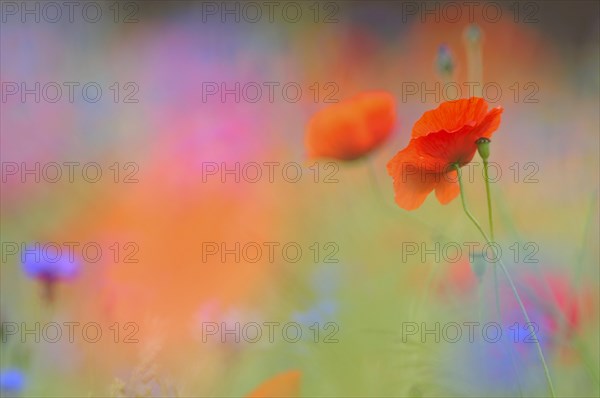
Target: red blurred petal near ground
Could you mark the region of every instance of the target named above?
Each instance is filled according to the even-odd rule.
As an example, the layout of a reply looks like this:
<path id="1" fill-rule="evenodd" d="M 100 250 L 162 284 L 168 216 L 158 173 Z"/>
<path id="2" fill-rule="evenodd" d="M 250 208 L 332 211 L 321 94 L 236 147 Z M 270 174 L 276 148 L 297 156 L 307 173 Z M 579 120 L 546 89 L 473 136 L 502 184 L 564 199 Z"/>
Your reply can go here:
<path id="1" fill-rule="evenodd" d="M 259 386 L 246 397 L 249 398 L 261 398 L 274 397 L 285 398 L 300 397 L 300 390 L 301 372 L 294 370 L 279 374 L 267 380 Z"/>

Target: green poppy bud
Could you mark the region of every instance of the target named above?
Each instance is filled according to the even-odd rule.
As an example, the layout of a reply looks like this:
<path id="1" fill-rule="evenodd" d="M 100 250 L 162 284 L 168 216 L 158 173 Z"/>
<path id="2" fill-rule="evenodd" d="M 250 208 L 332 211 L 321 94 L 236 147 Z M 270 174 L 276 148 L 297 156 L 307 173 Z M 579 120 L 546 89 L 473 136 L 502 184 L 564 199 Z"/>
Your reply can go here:
<path id="1" fill-rule="evenodd" d="M 445 76 L 452 77 L 455 67 L 453 57 L 448 46 L 445 44 L 439 45 L 436 61 L 436 67 L 440 75 Z"/>
<path id="2" fill-rule="evenodd" d="M 483 137 L 480 137 L 476 142 L 478 148 L 478 152 L 482 159 L 486 162 L 489 157 L 490 153 L 490 148 L 489 148 L 491 140 L 487 138 Z"/>

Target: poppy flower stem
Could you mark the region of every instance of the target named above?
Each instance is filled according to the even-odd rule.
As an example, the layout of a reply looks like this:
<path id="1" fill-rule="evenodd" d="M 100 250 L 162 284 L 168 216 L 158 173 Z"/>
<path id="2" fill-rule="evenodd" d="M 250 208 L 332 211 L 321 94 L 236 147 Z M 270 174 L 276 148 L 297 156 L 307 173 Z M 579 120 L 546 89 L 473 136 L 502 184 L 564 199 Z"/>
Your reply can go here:
<path id="1" fill-rule="evenodd" d="M 52 278 L 47 278 L 42 280 L 42 287 L 43 291 L 42 292 L 43 298 L 47 305 L 49 305 L 49 306 L 53 303 L 55 294 L 55 282 Z"/>
<path id="2" fill-rule="evenodd" d="M 484 176 L 485 182 L 487 199 L 488 215 L 490 231 L 490 235 L 491 241 L 495 241 L 494 236 L 494 227 L 492 214 L 491 195 L 489 179 L 488 168 L 488 160 L 484 158 L 483 163 Z"/>
<path id="3" fill-rule="evenodd" d="M 553 384 L 545 358 L 538 339 L 533 327 L 533 323 L 531 321 L 523 303 L 519 295 L 515 285 L 512 279 L 509 274 L 507 269 L 501 260 L 499 260 L 499 264 L 508 281 L 512 291 L 518 303 L 533 336 L 540 360 L 543 366 L 544 372 L 547 382 L 549 391 L 552 397 L 556 397 L 556 396 Z"/>
<path id="4" fill-rule="evenodd" d="M 482 235 L 487 242 L 491 242 L 487 235 L 484 231 L 479 223 L 476 219 L 467 208 L 466 202 L 464 194 L 464 187 L 462 182 L 462 178 L 460 166 L 456 163 L 451 166 L 456 169 L 459 184 L 460 194 L 463 209 L 468 218 L 470 219 Z"/>
<path id="5" fill-rule="evenodd" d="M 491 193 L 489 177 L 489 166 L 488 161 L 490 154 L 490 139 L 483 137 L 476 141 L 479 153 L 483 161 L 484 169 L 484 177 L 486 190 L 488 217 L 491 241 L 495 243 L 491 199 Z M 501 325 L 503 323 L 501 309 L 499 293 L 499 288 L 497 267 L 493 265 L 493 278 L 494 286 L 495 304 L 497 316 Z M 507 351 L 511 358 L 511 363 L 515 376 L 521 397 L 523 395 L 518 381 L 519 377 L 515 364 L 512 347 Z"/>
<path id="6" fill-rule="evenodd" d="M 488 167 L 489 145 L 489 141 L 488 140 L 486 150 L 479 153 L 482 155 L 484 170 L 484 177 L 486 190 L 487 202 L 488 216 L 490 232 L 490 237 L 492 242 L 495 242 L 494 233 L 494 228 L 492 212 L 491 195 L 490 184 L 489 180 Z M 493 273 L 494 281 L 495 299 L 497 315 L 501 323 L 502 322 L 501 309 L 500 305 L 499 292 L 499 286 L 498 281 L 497 270 L 494 266 Z"/>
<path id="7" fill-rule="evenodd" d="M 548 386 L 549 391 L 552 397 L 556 397 L 555 391 L 548 367 L 540 344 L 527 311 L 522 301 L 515 285 L 507 269 L 502 260 L 498 256 L 495 252 L 495 256 L 500 267 L 509 283 L 514 296 L 518 303 L 521 311 L 530 330 L 534 340 L 540 360 L 543 366 L 545 376 Z M 464 189 L 460 167 L 457 163 L 452 165 L 456 170 L 459 184 L 461 200 L 464 212 L 473 223 L 482 235 L 487 243 L 496 252 L 495 246 L 493 246 L 491 241 L 478 222 L 468 209 L 465 200 Z"/>

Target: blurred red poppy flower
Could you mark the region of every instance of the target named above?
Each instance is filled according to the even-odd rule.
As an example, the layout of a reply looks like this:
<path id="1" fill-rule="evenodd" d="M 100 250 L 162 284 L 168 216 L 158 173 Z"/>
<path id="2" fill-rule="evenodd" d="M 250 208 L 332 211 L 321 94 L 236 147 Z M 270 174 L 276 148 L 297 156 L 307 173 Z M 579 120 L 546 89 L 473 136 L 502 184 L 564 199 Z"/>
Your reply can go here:
<path id="1" fill-rule="evenodd" d="M 287 398 L 300 397 L 300 385 L 301 373 L 296 370 L 292 370 L 277 375 L 269 379 L 256 388 L 256 389 L 246 397 L 249 398 L 276 397 Z"/>
<path id="2" fill-rule="evenodd" d="M 565 275 L 555 274 L 547 274 L 541 279 L 536 274 L 526 274 L 523 281 L 525 296 L 524 300 L 533 302 L 533 304 L 542 308 L 547 318 L 545 323 L 548 333 L 553 334 L 559 332 L 561 325 L 569 336 L 581 325 L 581 309 L 578 303 L 578 294 L 570 284 Z"/>
<path id="3" fill-rule="evenodd" d="M 465 259 L 462 259 L 458 261 L 449 263 L 444 269 L 444 283 L 440 284 L 439 293 L 443 295 L 453 295 L 468 294 L 474 291 L 478 283 L 477 277 L 469 261 Z"/>
<path id="4" fill-rule="evenodd" d="M 539 329 L 538 338 L 541 344 L 553 350 L 561 362 L 574 363 L 582 353 L 576 341 L 582 337 L 581 333 L 588 327 L 597 323 L 598 315 L 597 298 L 587 283 L 581 283 L 577 285 L 571 283 L 567 274 L 559 270 L 548 270 L 542 275 L 533 271 L 524 272 L 519 278 L 520 287 L 523 303 L 530 312 L 530 320 Z M 516 321 L 521 324 L 526 324 L 522 317 L 518 303 L 514 300 L 504 300 L 503 310 L 505 326 L 512 325 Z M 504 284 L 500 292 L 500 297 L 512 298 L 512 291 Z"/>
<path id="5" fill-rule="evenodd" d="M 407 147 L 396 154 L 387 166 L 388 173 L 393 177 L 396 203 L 402 208 L 409 210 L 417 209 L 434 189 L 438 200 L 442 204 L 447 204 L 459 195 L 459 187 L 453 165 L 457 164 L 462 167 L 471 161 L 477 149 L 476 141 L 480 138 L 484 137 L 489 139 L 500 124 L 501 107 L 492 108 L 489 112 L 487 102 L 483 98 L 471 97 L 473 98 L 444 102 L 436 110 L 427 111 L 414 125 L 411 139 Z"/>
<path id="6" fill-rule="evenodd" d="M 344 101 L 329 106 L 314 114 L 308 124 L 305 141 L 309 157 L 319 157 L 332 158 L 340 160 L 351 160 L 360 158 L 379 146 L 388 138 L 392 131 L 396 120 L 395 105 L 394 97 L 390 93 L 382 91 L 362 92 Z"/>

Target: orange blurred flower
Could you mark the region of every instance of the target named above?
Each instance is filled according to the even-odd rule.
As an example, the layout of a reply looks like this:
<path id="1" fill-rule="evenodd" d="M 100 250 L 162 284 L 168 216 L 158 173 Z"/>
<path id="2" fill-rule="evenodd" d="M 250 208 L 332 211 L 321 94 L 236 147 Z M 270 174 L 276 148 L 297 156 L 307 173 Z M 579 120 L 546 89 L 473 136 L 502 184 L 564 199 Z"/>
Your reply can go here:
<path id="1" fill-rule="evenodd" d="M 492 108 L 489 112 L 487 102 L 481 98 L 473 97 L 442 103 L 436 110 L 427 111 L 414 125 L 411 139 L 407 147 L 396 154 L 387 166 L 388 173 L 393 177 L 396 203 L 402 208 L 409 210 L 417 209 L 433 189 L 440 204 L 447 204 L 460 193 L 453 164 L 457 164 L 462 167 L 471 161 L 477 149 L 476 140 L 482 137 L 490 138 L 500 123 L 501 107 Z"/>
<path id="2" fill-rule="evenodd" d="M 299 397 L 300 393 L 300 385 L 301 373 L 296 370 L 281 373 L 269 379 L 256 388 L 253 392 L 248 395 L 247 398 L 256 398 L 269 397 L 288 398 Z"/>
<path id="3" fill-rule="evenodd" d="M 352 160 L 362 157 L 383 143 L 391 133 L 396 120 L 395 105 L 394 97 L 390 93 L 382 91 L 362 92 L 344 101 L 329 106 L 316 113 L 309 122 L 306 134 L 306 145 L 309 157 L 325 157 L 343 160 Z"/>

